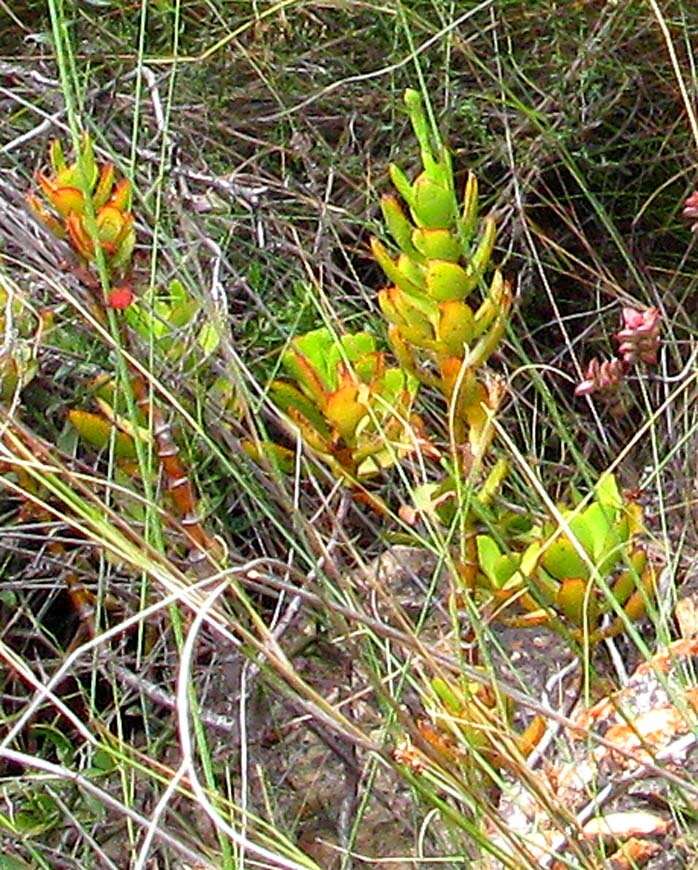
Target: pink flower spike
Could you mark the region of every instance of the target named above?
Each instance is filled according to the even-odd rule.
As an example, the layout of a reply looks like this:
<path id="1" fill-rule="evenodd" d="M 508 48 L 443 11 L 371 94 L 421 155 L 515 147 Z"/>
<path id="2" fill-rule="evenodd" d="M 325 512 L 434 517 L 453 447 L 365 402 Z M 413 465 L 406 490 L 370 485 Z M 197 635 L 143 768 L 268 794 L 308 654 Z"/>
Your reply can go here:
<path id="1" fill-rule="evenodd" d="M 639 360 L 650 365 L 656 365 L 660 338 L 660 327 L 661 315 L 658 309 L 654 307 L 641 311 L 626 306 L 622 311 L 622 315 L 624 327 L 614 337 L 619 344 L 619 350 L 623 363 L 627 366 L 632 364 Z"/>
<path id="2" fill-rule="evenodd" d="M 698 218 L 698 190 L 696 190 L 685 200 L 683 214 L 686 217 L 691 219 Z"/>
<path id="3" fill-rule="evenodd" d="M 625 329 L 630 330 L 641 330 L 644 332 L 650 333 L 658 329 L 660 318 L 660 313 L 658 309 L 654 307 L 639 311 L 629 307 L 622 308 L 622 313 Z"/>
<path id="4" fill-rule="evenodd" d="M 589 362 L 583 381 L 579 383 L 575 389 L 575 396 L 589 395 L 595 393 L 604 394 L 608 396 L 616 391 L 622 382 L 625 372 L 625 367 L 621 360 L 615 359 L 602 362 L 595 358 Z"/>
<path id="5" fill-rule="evenodd" d="M 592 394 L 596 389 L 596 385 L 594 380 L 590 379 L 585 379 L 577 385 L 574 392 L 575 396 L 583 396 Z"/>
<path id="6" fill-rule="evenodd" d="M 624 307 L 622 310 L 622 315 L 625 328 L 632 330 L 636 329 L 644 323 L 644 318 L 643 313 L 630 307 Z"/>
<path id="7" fill-rule="evenodd" d="M 683 212 L 682 213 L 683 217 L 689 220 L 694 220 L 698 219 L 698 190 L 696 190 L 685 200 Z M 694 223 L 691 227 L 691 230 L 695 232 L 698 228 L 698 223 Z"/>

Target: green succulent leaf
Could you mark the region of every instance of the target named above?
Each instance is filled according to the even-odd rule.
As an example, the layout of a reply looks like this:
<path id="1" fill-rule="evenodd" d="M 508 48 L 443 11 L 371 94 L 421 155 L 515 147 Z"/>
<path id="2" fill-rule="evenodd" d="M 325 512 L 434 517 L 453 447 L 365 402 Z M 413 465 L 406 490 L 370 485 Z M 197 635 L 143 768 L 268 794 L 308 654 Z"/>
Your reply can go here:
<path id="1" fill-rule="evenodd" d="M 399 255 L 397 262 L 397 267 L 402 275 L 421 291 L 425 289 L 425 281 L 424 266 L 415 259 L 403 253 Z"/>
<path id="2" fill-rule="evenodd" d="M 406 216 L 395 196 L 387 194 L 381 198 L 381 209 L 386 226 L 401 251 L 412 257 L 420 256 L 412 241 L 413 225 Z"/>
<path id="3" fill-rule="evenodd" d="M 459 226 L 462 238 L 465 245 L 469 245 L 474 235 L 477 226 L 478 214 L 478 184 L 476 176 L 470 171 L 465 189 L 462 213 L 459 222 Z"/>
<path id="4" fill-rule="evenodd" d="M 595 501 L 585 509 L 581 516 L 572 520 L 570 526 L 575 532 L 592 558 L 597 562 L 609 553 L 619 542 L 619 535 L 614 526 L 618 512 Z"/>
<path id="5" fill-rule="evenodd" d="M 602 506 L 615 510 L 622 509 L 624 502 L 613 473 L 605 472 L 600 477 L 594 488 L 596 499 Z"/>
<path id="6" fill-rule="evenodd" d="M 180 329 L 187 325 L 194 319 L 200 308 L 200 302 L 191 298 L 183 302 L 171 307 L 167 306 L 163 316 L 173 329 Z"/>
<path id="7" fill-rule="evenodd" d="M 493 251 L 496 238 L 496 225 L 494 220 L 489 217 L 485 219 L 483 231 L 477 246 L 468 264 L 468 274 L 475 287 L 483 275 L 489 263 Z"/>
<path id="8" fill-rule="evenodd" d="M 110 265 L 112 269 L 117 271 L 123 268 L 130 262 L 135 246 L 136 236 L 135 231 L 132 227 L 127 233 L 121 242 L 115 254 L 110 259 Z"/>
<path id="9" fill-rule="evenodd" d="M 321 336 L 313 334 L 310 340 L 305 340 L 310 334 L 299 339 L 295 339 L 290 349 L 282 355 L 282 365 L 290 376 L 314 402 L 320 408 L 324 406 L 328 393 L 335 389 L 337 385 L 337 373 L 335 369 L 329 372 L 327 364 L 327 354 L 330 348 L 323 340 Z M 327 352 L 323 354 L 324 348 Z"/>
<path id="10" fill-rule="evenodd" d="M 137 458 L 137 451 L 134 439 L 124 432 L 117 430 L 110 422 L 100 415 L 78 409 L 74 409 L 68 412 L 68 419 L 84 441 L 101 450 L 109 447 L 113 433 L 114 441 L 114 455 L 120 459 L 132 460 Z"/>
<path id="11" fill-rule="evenodd" d="M 394 164 L 389 165 L 389 174 L 393 184 L 401 196 L 412 210 L 415 198 L 411 182 L 401 168 Z"/>
<path id="12" fill-rule="evenodd" d="M 360 333 L 346 334 L 341 336 L 340 342 L 346 356 L 349 361 L 353 363 L 358 362 L 363 356 L 375 353 L 376 347 L 375 337 L 369 333 L 365 332 L 358 332 Z M 332 356 L 329 363 L 330 367 L 334 362 L 334 356 Z M 336 348 L 336 343 L 333 343 L 332 351 Z"/>
<path id="13" fill-rule="evenodd" d="M 295 468 L 295 456 L 294 452 L 282 446 L 270 441 L 263 441 L 256 443 L 245 439 L 242 443 L 242 447 L 245 453 L 258 464 L 265 460 L 270 462 L 272 466 L 278 467 L 283 473 L 290 474 L 294 472 Z"/>
<path id="14" fill-rule="evenodd" d="M 448 185 L 436 181 L 425 172 L 419 175 L 412 186 L 413 198 L 411 210 L 416 223 L 421 227 L 434 228 L 449 228 L 454 224 L 455 206 L 453 192 Z"/>
<path id="15" fill-rule="evenodd" d="M 449 355 L 461 357 L 464 351 L 464 347 L 471 341 L 473 330 L 473 312 L 467 304 L 459 300 L 452 300 L 440 304 L 441 315 L 438 332 L 438 338 L 445 346 L 446 350 Z"/>
<path id="16" fill-rule="evenodd" d="M 441 302 L 451 300 L 462 300 L 469 291 L 470 281 L 466 272 L 462 267 L 455 263 L 444 260 L 432 260 L 427 264 L 426 277 L 426 284 L 429 295 L 434 301 Z"/>
<path id="17" fill-rule="evenodd" d="M 300 413 L 315 429 L 324 439 L 330 439 L 330 431 L 322 414 L 310 399 L 292 385 L 282 381 L 275 381 L 270 388 L 271 395 L 277 405 L 287 413 L 292 409 Z"/>
<path id="18" fill-rule="evenodd" d="M 439 700 L 446 708 L 450 712 L 455 714 L 461 711 L 463 707 L 463 699 L 461 695 L 456 693 L 447 681 L 439 677 L 432 679 L 432 687 Z"/>
<path id="19" fill-rule="evenodd" d="M 540 561 L 544 567 L 552 576 L 561 581 L 571 578 L 582 578 L 587 579 L 589 575 L 589 568 L 575 549 L 569 538 L 565 535 L 560 535 L 546 548 Z"/>
<path id="20" fill-rule="evenodd" d="M 547 606 L 550 606 L 556 599 L 560 585 L 559 581 L 555 580 L 540 564 L 537 569 L 532 573 L 528 579 L 529 588 L 535 591 L 537 599 Z"/>
<path id="21" fill-rule="evenodd" d="M 493 586 L 498 589 L 503 588 L 506 584 L 519 569 L 520 557 L 515 554 L 502 554 L 497 544 L 492 537 L 485 535 L 477 535 L 476 540 L 479 567 Z"/>
<path id="22" fill-rule="evenodd" d="M 414 248 L 427 259 L 438 259 L 458 262 L 462 253 L 459 241 L 448 229 L 431 229 L 424 227 L 413 230 L 412 237 Z"/>
<path id="23" fill-rule="evenodd" d="M 203 325 L 197 337 L 197 341 L 206 358 L 216 351 L 220 343 L 220 334 L 218 329 L 215 324 L 209 321 Z"/>
<path id="24" fill-rule="evenodd" d="M 387 250 L 377 239 L 373 238 L 371 241 L 372 250 L 374 257 L 385 274 L 387 278 L 403 291 L 418 295 L 420 292 L 420 286 L 409 278 L 400 268 L 398 263 L 391 257 Z"/>
<path id="25" fill-rule="evenodd" d="M 49 150 L 49 156 L 52 167 L 56 175 L 66 169 L 66 165 L 65 158 L 62 145 L 59 139 L 55 139 L 50 143 Z"/>
<path id="26" fill-rule="evenodd" d="M 98 172 L 91 136 L 87 133 L 83 133 L 80 154 L 81 166 L 86 183 L 91 192 L 97 180 Z"/>

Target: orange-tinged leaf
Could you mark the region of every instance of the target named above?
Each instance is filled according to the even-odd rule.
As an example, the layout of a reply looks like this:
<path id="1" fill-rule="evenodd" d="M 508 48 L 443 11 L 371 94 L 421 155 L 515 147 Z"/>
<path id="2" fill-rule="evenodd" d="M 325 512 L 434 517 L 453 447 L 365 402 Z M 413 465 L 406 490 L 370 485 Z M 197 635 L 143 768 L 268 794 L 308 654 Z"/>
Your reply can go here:
<path id="1" fill-rule="evenodd" d="M 452 300 L 440 304 L 440 318 L 438 332 L 439 340 L 445 344 L 447 352 L 456 357 L 462 357 L 465 344 L 469 343 L 472 337 L 473 323 L 473 312 L 467 304 L 459 300 Z"/>
<path id="2" fill-rule="evenodd" d="M 329 454 L 333 452 L 334 445 L 331 435 L 326 435 L 311 424 L 301 411 L 294 407 L 289 407 L 286 413 L 300 431 L 302 438 L 311 449 L 323 454 Z"/>
<path id="3" fill-rule="evenodd" d="M 631 568 L 624 569 L 618 576 L 614 582 L 612 588 L 612 592 L 613 596 L 619 604 L 624 605 L 637 588 L 635 578 L 642 573 L 646 566 L 647 560 L 646 552 L 638 548 L 630 555 Z"/>
<path id="4" fill-rule="evenodd" d="M 131 182 L 127 179 L 122 177 L 116 185 L 108 202 L 108 205 L 117 209 L 123 212 L 128 210 L 130 206 L 131 196 Z"/>
<path id="5" fill-rule="evenodd" d="M 694 597 L 686 597 L 677 602 L 675 610 L 675 614 L 679 627 L 680 633 L 683 638 L 693 637 L 698 635 L 698 605 Z"/>
<path id="6" fill-rule="evenodd" d="M 358 390 L 356 386 L 350 383 L 343 386 L 328 397 L 324 412 L 327 419 L 339 433 L 342 438 L 346 441 L 352 438 L 359 422 L 367 413 L 366 407 L 357 400 Z"/>
<path id="7" fill-rule="evenodd" d="M 440 367 L 441 375 L 443 382 L 444 392 L 449 398 L 455 388 L 461 368 L 462 360 L 457 357 L 449 357 L 441 361 Z"/>
<path id="8" fill-rule="evenodd" d="M 290 415 L 292 408 L 305 419 L 306 423 L 315 428 L 326 441 L 330 438 L 330 432 L 325 420 L 315 403 L 293 385 L 285 381 L 278 380 L 272 383 L 270 391 L 275 402 L 282 410 Z"/>
<path id="9" fill-rule="evenodd" d="M 40 221 L 56 236 L 61 239 L 65 238 L 65 230 L 61 221 L 48 211 L 36 195 L 32 194 L 28 194 L 26 198 L 29 206 Z"/>
<path id="10" fill-rule="evenodd" d="M 646 612 L 645 596 L 639 591 L 632 594 L 622 609 L 631 620 L 636 621 L 643 618 Z"/>
<path id="11" fill-rule="evenodd" d="M 115 169 L 113 163 L 106 163 L 102 165 L 97 186 L 93 195 L 94 208 L 98 210 L 104 206 L 112 193 L 114 182 Z"/>
<path id="12" fill-rule="evenodd" d="M 520 751 L 526 758 L 535 749 L 542 739 L 546 732 L 547 724 L 544 717 L 537 715 L 531 722 L 518 739 Z"/>
<path id="13" fill-rule="evenodd" d="M 36 172 L 35 178 L 44 196 L 51 202 L 54 195 L 58 188 L 53 180 L 41 172 Z"/>
<path id="14" fill-rule="evenodd" d="M 488 405 L 486 388 L 478 382 L 475 382 L 469 400 L 465 404 L 464 411 L 466 419 L 470 428 L 474 434 L 478 434 L 482 432 L 487 424 L 488 418 L 486 409 Z M 466 377 L 463 381 L 462 394 L 465 393 Z M 461 365 L 459 360 L 458 372 L 460 372 Z"/>
<path id="15" fill-rule="evenodd" d="M 107 205 L 100 209 L 97 215 L 96 221 L 98 230 L 98 235 L 100 242 L 105 249 L 115 246 L 122 235 L 124 227 L 124 215 L 120 210 L 112 206 Z"/>
<path id="16" fill-rule="evenodd" d="M 557 593 L 555 604 L 559 611 L 575 625 L 581 627 L 584 623 L 586 613 L 590 625 L 594 624 L 597 616 L 594 597 L 590 596 L 587 604 L 586 599 L 587 581 L 581 578 L 569 578 L 563 580 Z"/>
<path id="17" fill-rule="evenodd" d="M 84 198 L 80 190 L 74 187 L 68 186 L 59 187 L 52 180 L 41 173 L 37 173 L 37 180 L 42 191 L 45 196 L 50 203 L 63 218 L 73 212 L 81 213 L 84 209 Z"/>
<path id="18" fill-rule="evenodd" d="M 405 320 L 395 303 L 397 294 L 401 292 L 398 288 L 394 287 L 385 288 L 379 291 L 378 297 L 379 305 L 386 319 L 392 324 L 400 326 L 404 325 Z"/>
<path id="19" fill-rule="evenodd" d="M 85 230 L 84 224 L 81 216 L 73 212 L 66 219 L 66 226 L 70 241 L 77 253 L 85 259 L 90 261 L 94 254 L 94 250 L 91 239 Z"/>
<path id="20" fill-rule="evenodd" d="M 315 402 L 320 407 L 324 407 L 328 394 L 315 368 L 304 354 L 292 349 L 284 358 L 284 364 L 303 389 Z"/>
<path id="21" fill-rule="evenodd" d="M 644 865 L 650 859 L 662 852 L 662 846 L 655 842 L 634 837 L 631 837 L 628 841 L 624 842 L 620 847 L 617 852 L 610 856 L 609 861 L 609 867 L 613 870 L 633 870 Z"/>
<path id="22" fill-rule="evenodd" d="M 453 737 L 449 734 L 438 730 L 429 722 L 425 719 L 420 719 L 417 723 L 417 730 L 423 740 L 433 749 L 452 760 L 458 760 L 458 750 Z"/>
<path id="23" fill-rule="evenodd" d="M 100 415 L 78 409 L 74 409 L 68 412 L 68 419 L 84 441 L 99 449 L 106 449 L 109 445 L 114 431 L 114 453 L 117 458 L 130 459 L 135 459 L 137 455 L 134 439 L 123 432 L 116 431 L 110 422 Z"/>
<path id="24" fill-rule="evenodd" d="M 72 213 L 82 214 L 84 211 L 84 198 L 82 194 L 78 189 L 70 187 L 57 188 L 51 198 L 51 203 L 61 216 L 65 217 Z"/>

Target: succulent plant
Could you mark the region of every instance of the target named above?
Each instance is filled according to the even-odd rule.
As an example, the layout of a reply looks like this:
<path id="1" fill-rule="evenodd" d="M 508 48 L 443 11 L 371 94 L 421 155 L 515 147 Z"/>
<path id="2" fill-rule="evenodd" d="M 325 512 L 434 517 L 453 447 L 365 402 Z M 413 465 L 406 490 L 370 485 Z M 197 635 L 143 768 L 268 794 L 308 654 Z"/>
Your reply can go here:
<path id="1" fill-rule="evenodd" d="M 90 197 L 95 219 L 97 239 L 112 272 L 123 271 L 129 265 L 135 243 L 134 221 L 130 210 L 131 184 L 125 177 L 117 181 L 113 163 L 97 164 L 90 136 L 85 132 L 75 163 L 67 164 L 60 141 L 54 140 L 50 147 L 51 174 L 38 172 L 36 178 L 49 210 L 35 193 L 27 196 L 29 205 L 42 222 L 59 238 L 66 238 L 82 261 L 90 264 L 95 258 L 95 247 L 86 222 L 86 194 Z"/>
<path id="2" fill-rule="evenodd" d="M 100 450 L 108 449 L 113 436 L 114 442 L 114 454 L 117 459 L 124 460 L 136 460 L 137 452 L 134 439 L 131 434 L 119 430 L 106 415 L 80 409 L 71 409 L 68 413 L 68 419 L 83 441 Z"/>
<path id="3" fill-rule="evenodd" d="M 405 95 L 405 101 L 421 150 L 422 171 L 412 183 L 397 165 L 390 166 L 391 179 L 409 210 L 409 218 L 394 195 L 382 197 L 382 211 L 386 226 L 399 250 L 394 258 L 379 240 L 372 239 L 372 248 L 375 258 L 392 284 L 379 293 L 379 304 L 389 323 L 389 339 L 395 354 L 403 367 L 424 383 L 438 387 L 449 400 L 459 384 L 460 418 L 465 417 L 467 406 L 480 403 L 475 373 L 496 348 L 506 326 L 512 299 L 509 286 L 496 269 L 488 286 L 485 281 L 496 236 L 496 226 L 492 217 L 484 218 L 477 242 L 475 237 L 478 226 L 478 184 L 472 172 L 467 179 L 462 206 L 458 206 L 450 154 L 441 144 L 433 144 L 419 94 L 409 89 Z M 482 291 L 482 301 L 474 310 L 466 300 L 479 287 Z"/>
<path id="4" fill-rule="evenodd" d="M 623 327 L 614 337 L 619 345 L 618 352 L 622 359 L 623 364 L 628 367 L 638 361 L 651 365 L 656 365 L 660 341 L 661 315 L 657 308 L 650 308 L 642 310 L 637 310 L 630 307 L 624 307 L 622 311 Z"/>
<path id="5" fill-rule="evenodd" d="M 523 547 L 503 548 L 493 535 L 478 535 L 476 540 L 479 571 L 477 583 L 502 609 L 500 616 L 511 624 L 522 626 L 544 624 L 580 642 L 586 634 L 592 643 L 623 631 L 626 623 L 619 615 L 605 628 L 601 628 L 601 618 L 612 609 L 611 601 L 604 591 L 604 585 L 630 620 L 644 616 L 646 601 L 654 595 L 656 569 L 635 539 L 642 526 L 641 508 L 635 503 L 622 498 L 612 474 L 601 475 L 595 488 L 593 500 L 583 509 L 560 507 L 560 513 L 570 532 L 554 519 L 535 527 L 520 539 Z M 524 616 L 509 618 L 507 607 L 514 602 L 525 611 Z"/>
<path id="6" fill-rule="evenodd" d="M 575 396 L 582 396 L 597 394 L 606 398 L 613 398 L 618 391 L 624 379 L 626 368 L 622 360 L 614 359 L 601 361 L 596 357 L 591 359 L 584 374 L 584 379 L 575 387 Z"/>
<path id="7" fill-rule="evenodd" d="M 186 353 L 193 345 L 180 337 L 184 330 L 193 327 L 202 304 L 189 293 L 181 282 L 176 279 L 170 282 L 167 293 L 154 297 L 150 306 L 141 301 L 131 300 L 126 307 L 126 323 L 147 342 L 152 342 L 157 350 L 171 363 L 187 360 Z M 191 357 L 192 364 L 213 353 L 219 345 L 220 339 L 219 331 L 213 322 L 207 320 L 196 329 L 195 345 L 198 352 L 196 359 Z"/>
<path id="8" fill-rule="evenodd" d="M 321 328 L 296 338 L 282 358 L 282 365 L 292 380 L 276 380 L 271 387 L 271 394 L 275 402 L 297 426 L 306 444 L 327 462 L 341 476 L 355 478 L 368 477 L 393 464 L 399 455 L 404 455 L 414 448 L 419 421 L 409 413 L 418 385 L 416 378 L 399 368 L 386 366 L 384 354 L 377 351 L 374 337 L 364 332 L 335 337 L 329 329 Z"/>

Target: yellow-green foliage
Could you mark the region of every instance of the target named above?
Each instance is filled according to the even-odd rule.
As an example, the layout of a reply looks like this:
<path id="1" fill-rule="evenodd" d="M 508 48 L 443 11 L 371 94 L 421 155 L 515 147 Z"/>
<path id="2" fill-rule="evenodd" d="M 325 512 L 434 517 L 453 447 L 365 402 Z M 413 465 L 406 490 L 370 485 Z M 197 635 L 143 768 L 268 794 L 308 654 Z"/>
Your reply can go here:
<path id="1" fill-rule="evenodd" d="M 480 588 L 502 605 L 515 600 L 526 612 L 525 616 L 509 621 L 523 625 L 547 624 L 580 639 L 585 631 L 593 642 L 622 630 L 625 622 L 618 616 L 607 629 L 599 629 L 600 618 L 612 609 L 611 599 L 603 592 L 603 585 L 610 587 L 611 595 L 630 619 L 638 619 L 645 613 L 645 602 L 654 592 L 655 569 L 634 539 L 642 527 L 641 510 L 637 504 L 624 500 L 612 474 L 604 474 L 595 488 L 594 498 L 584 509 L 561 507 L 559 512 L 569 531 L 554 519 L 535 527 L 510 547 L 502 548 L 493 535 L 477 535 Z"/>
<path id="2" fill-rule="evenodd" d="M 95 247 L 87 223 L 87 210 L 86 193 L 90 198 L 95 220 L 96 239 L 106 258 L 110 268 L 115 271 L 127 269 L 136 243 L 133 216 L 130 211 L 131 199 L 131 183 L 126 179 L 116 180 L 115 166 L 110 163 L 97 165 L 90 136 L 85 132 L 76 160 L 71 164 L 67 164 L 59 140 L 54 140 L 50 149 L 51 174 L 37 173 L 37 180 L 49 210 L 35 194 L 28 197 L 29 204 L 45 225 L 60 238 L 67 238 L 77 254 L 87 263 L 95 260 Z"/>
<path id="3" fill-rule="evenodd" d="M 206 320 L 201 325 L 196 322 L 202 304 L 191 295 L 180 281 L 174 279 L 169 285 L 167 293 L 153 298 L 150 304 L 138 300 L 128 307 L 125 314 L 128 325 L 148 342 L 152 342 L 158 352 L 170 362 L 196 363 L 214 353 L 220 342 L 219 330 L 213 322 Z M 187 329 L 193 333 L 194 341 L 188 341 L 185 336 Z M 191 350 L 196 352 L 190 356 L 187 352 Z"/>
<path id="4" fill-rule="evenodd" d="M 275 402 L 297 426 L 306 444 L 336 471 L 353 477 L 367 477 L 393 464 L 399 456 L 414 448 L 415 436 L 412 430 L 410 411 L 417 387 L 417 380 L 399 368 L 386 366 L 384 354 L 377 351 L 374 337 L 365 332 L 336 337 L 325 327 L 296 338 L 281 360 L 290 380 L 276 380 L 271 387 L 271 394 Z"/>
<path id="5" fill-rule="evenodd" d="M 390 169 L 392 181 L 409 209 L 409 218 L 394 195 L 385 195 L 382 200 L 382 211 L 386 225 L 400 252 L 394 258 L 376 238 L 372 240 L 373 254 L 392 285 L 379 292 L 379 305 L 390 324 L 389 337 L 394 351 L 402 366 L 424 382 L 438 387 L 449 399 L 460 380 L 460 403 L 464 414 L 466 407 L 481 400 L 475 389 L 475 374 L 496 348 L 506 326 L 511 304 L 511 291 L 499 271 L 495 270 L 488 286 L 484 279 L 489 266 L 496 235 L 495 221 L 489 216 L 482 221 L 478 239 L 478 188 L 475 175 L 469 174 L 462 202 L 458 203 L 450 157 L 446 148 L 439 144 L 433 144 L 419 95 L 408 89 L 405 100 L 414 130 L 419 142 L 423 169 L 413 182 L 394 164 Z M 466 300 L 478 286 L 482 290 L 480 304 L 474 309 Z"/>

